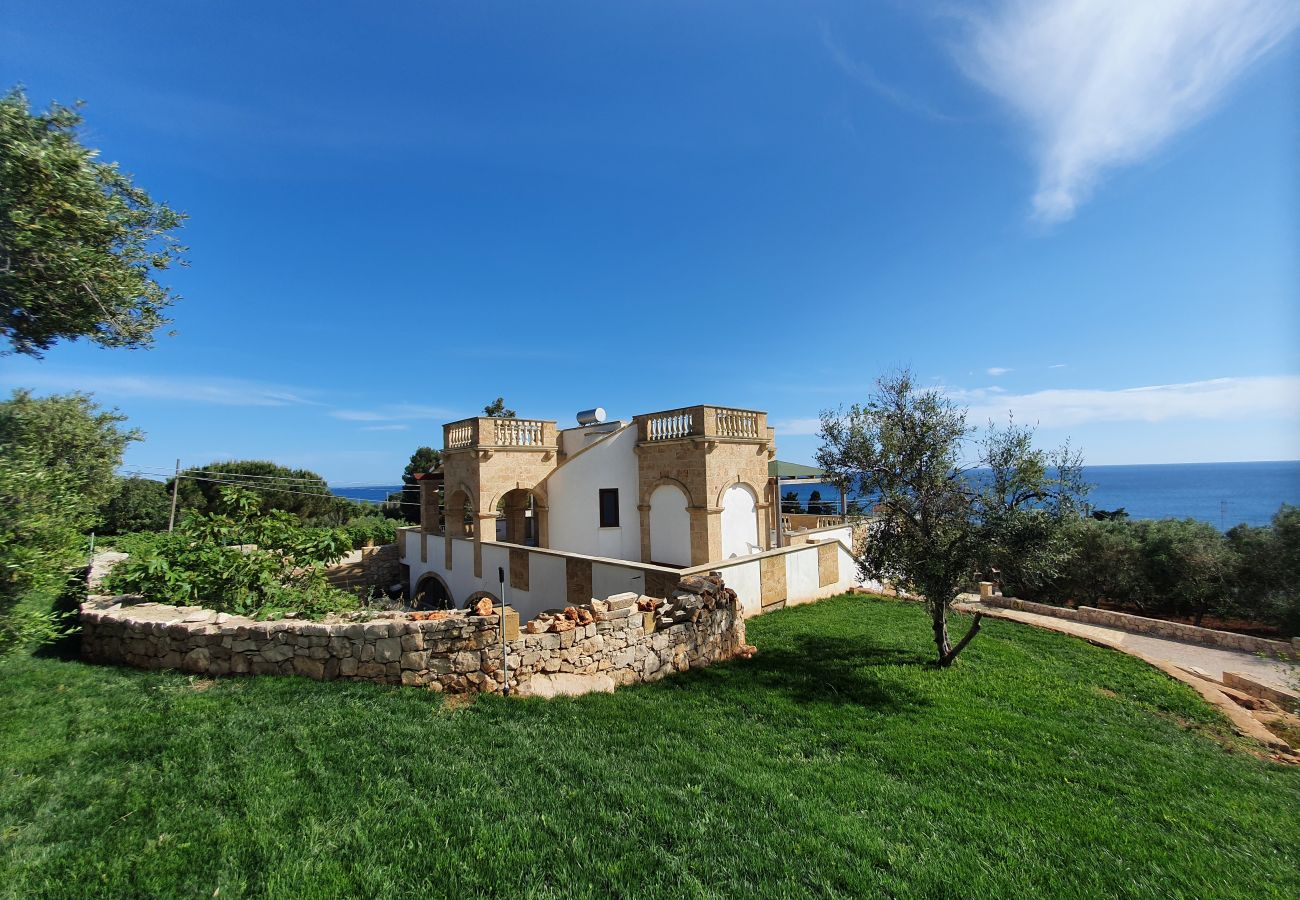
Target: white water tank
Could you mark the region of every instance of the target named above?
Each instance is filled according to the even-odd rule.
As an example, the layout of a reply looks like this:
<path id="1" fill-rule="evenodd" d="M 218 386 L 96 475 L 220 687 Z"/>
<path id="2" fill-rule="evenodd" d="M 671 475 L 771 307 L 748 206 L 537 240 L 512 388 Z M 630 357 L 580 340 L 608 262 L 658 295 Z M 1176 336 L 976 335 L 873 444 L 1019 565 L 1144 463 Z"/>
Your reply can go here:
<path id="1" fill-rule="evenodd" d="M 599 424 L 605 422 L 607 414 L 604 408 L 597 407 L 595 408 L 579 411 L 576 416 L 579 426 L 587 426 Z"/>

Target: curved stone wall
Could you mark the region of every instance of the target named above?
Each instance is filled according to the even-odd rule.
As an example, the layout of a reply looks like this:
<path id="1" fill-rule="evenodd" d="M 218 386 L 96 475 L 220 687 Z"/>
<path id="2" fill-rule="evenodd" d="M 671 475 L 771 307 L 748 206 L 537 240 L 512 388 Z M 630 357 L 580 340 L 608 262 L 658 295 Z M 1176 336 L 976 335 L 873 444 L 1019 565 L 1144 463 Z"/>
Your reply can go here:
<path id="1" fill-rule="evenodd" d="M 428 687 L 449 693 L 502 690 L 502 626 L 499 611 L 483 616 L 464 610 L 436 613 L 384 613 L 368 621 L 321 623 L 295 619 L 259 621 L 196 607 L 173 607 L 130 597 L 92 597 L 81 607 L 82 653 L 86 659 L 153 669 L 177 669 L 207 675 L 299 675 L 319 680 L 354 679 Z M 620 594 L 582 607 L 584 624 L 548 623 L 543 633 L 522 633 L 512 610 L 505 610 L 505 640 L 511 692 L 525 696 L 607 690 L 731 658 L 744 652 L 744 619 L 734 595 L 716 579 L 705 580 L 704 590 L 678 591 L 668 601 Z"/>

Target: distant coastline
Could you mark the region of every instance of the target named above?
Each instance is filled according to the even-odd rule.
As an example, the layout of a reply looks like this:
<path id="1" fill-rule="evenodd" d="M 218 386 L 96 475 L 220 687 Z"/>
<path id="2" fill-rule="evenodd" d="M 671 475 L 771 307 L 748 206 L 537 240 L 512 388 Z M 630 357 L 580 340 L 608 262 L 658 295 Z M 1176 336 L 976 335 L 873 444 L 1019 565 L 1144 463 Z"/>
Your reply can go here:
<path id="1" fill-rule="evenodd" d="M 1188 463 L 1094 466 L 1085 467 L 1085 479 L 1095 486 L 1087 499 L 1093 508 L 1108 510 L 1123 508 L 1134 518 L 1195 518 L 1225 529 L 1240 523 L 1258 526 L 1267 524 L 1283 502 L 1300 506 L 1300 460 L 1233 463 Z M 385 500 L 388 494 L 400 490 L 401 484 L 330 488 L 336 495 L 363 500 Z M 787 486 L 784 491 L 793 490 L 805 505 L 813 490 L 820 490 L 822 500 L 838 504 L 838 493 L 833 486 L 804 484 Z"/>

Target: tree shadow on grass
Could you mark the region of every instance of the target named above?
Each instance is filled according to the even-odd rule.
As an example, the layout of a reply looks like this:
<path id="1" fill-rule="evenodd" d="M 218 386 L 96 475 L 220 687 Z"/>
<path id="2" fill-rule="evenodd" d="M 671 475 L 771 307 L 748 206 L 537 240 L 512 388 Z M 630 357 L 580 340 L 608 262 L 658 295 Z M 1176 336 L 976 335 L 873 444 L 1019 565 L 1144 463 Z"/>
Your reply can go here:
<path id="1" fill-rule="evenodd" d="M 680 679 L 684 686 L 697 679 L 714 692 L 734 692 L 739 699 L 755 686 L 783 693 L 799 703 L 826 703 L 849 704 L 881 711 L 901 711 L 929 705 L 920 693 L 900 683 L 900 679 L 886 672 L 887 667 L 903 666 L 913 669 L 933 669 L 931 657 L 914 649 L 878 644 L 865 637 L 845 638 L 813 634 L 798 636 L 771 647 L 761 647 L 756 657 L 685 673 Z"/>

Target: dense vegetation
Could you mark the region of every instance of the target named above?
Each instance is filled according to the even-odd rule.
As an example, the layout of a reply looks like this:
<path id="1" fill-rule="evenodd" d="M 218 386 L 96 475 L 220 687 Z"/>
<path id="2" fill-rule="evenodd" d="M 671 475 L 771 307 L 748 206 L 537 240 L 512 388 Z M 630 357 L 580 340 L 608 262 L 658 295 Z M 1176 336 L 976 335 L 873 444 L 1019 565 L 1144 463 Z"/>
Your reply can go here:
<path id="1" fill-rule="evenodd" d="M 364 505 L 333 495 L 324 477 L 310 470 L 289 468 L 266 460 L 229 460 L 213 462 L 205 466 L 188 468 L 182 471 L 179 489 L 179 504 L 182 510 L 206 514 L 216 511 L 221 505 L 222 490 L 234 484 L 258 495 L 265 510 L 281 510 L 296 516 L 302 523 L 336 525 L 369 511 Z"/>
<path id="2" fill-rule="evenodd" d="M 1133 659 L 1060 635 L 993 620 L 953 669 L 934 669 L 928 624 L 912 605 L 850 597 L 772 614 L 747 623 L 758 656 L 607 695 L 549 701 L 502 701 L 494 696 L 459 706 L 419 689 L 272 677 L 208 680 L 23 656 L 0 663 L 0 890 L 10 896 L 659 896 L 1152 896 L 1288 898 L 1300 895 L 1300 770 L 1225 751 L 1215 739 L 1234 744 L 1218 717 L 1187 688 Z"/>
<path id="3" fill-rule="evenodd" d="M 259 495 L 238 488 L 224 487 L 215 512 L 188 515 L 174 533 L 159 536 L 149 545 L 135 547 L 137 551 L 113 570 L 104 587 L 114 593 L 137 593 L 159 602 L 203 607 L 243 615 L 266 615 L 290 611 L 313 616 L 357 607 L 358 598 L 328 584 L 324 568 L 352 548 L 353 537 L 338 529 L 305 528 L 294 514 L 278 509 L 264 510 Z"/>
<path id="4" fill-rule="evenodd" d="M 1300 634 L 1300 507 L 1283 504 L 1268 527 L 1238 526 L 1223 534 L 1209 524 L 1190 519 L 1132 520 L 1120 515 L 1078 520 L 1068 529 L 1069 561 L 1052 577 L 1038 579 L 1010 578 L 1005 590 L 1027 599 L 1088 604 L 1106 600 L 1148 615 L 1186 617 L 1199 625 L 1206 616 L 1235 617 L 1275 626 L 1287 634 Z"/>
<path id="5" fill-rule="evenodd" d="M 125 419 L 114 412 L 101 411 L 87 395 L 77 394 L 35 398 L 27 391 L 15 391 L 10 399 L 0 403 L 0 652 L 55 636 L 59 628 L 58 618 L 48 611 L 52 601 L 63 592 L 71 576 L 71 567 L 85 560 L 85 533 L 97 524 L 99 509 L 115 492 L 113 471 L 120 464 L 124 447 L 138 435 L 119 427 Z M 19 602 L 34 598 L 38 603 Z"/>

